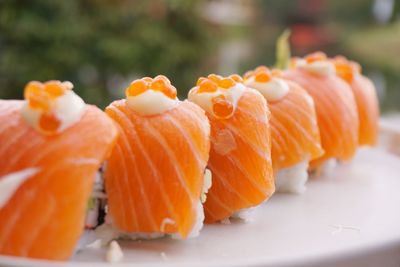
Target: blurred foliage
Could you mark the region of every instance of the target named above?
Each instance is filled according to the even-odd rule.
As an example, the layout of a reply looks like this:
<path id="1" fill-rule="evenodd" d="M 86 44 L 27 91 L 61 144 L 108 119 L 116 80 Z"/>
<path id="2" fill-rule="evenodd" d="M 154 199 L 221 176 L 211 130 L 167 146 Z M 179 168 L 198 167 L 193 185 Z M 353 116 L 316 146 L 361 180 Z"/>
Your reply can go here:
<path id="1" fill-rule="evenodd" d="M 56 79 L 73 81 L 76 90 L 87 102 L 97 104 L 103 107 L 112 100 L 122 95 L 124 87 L 131 80 L 139 76 L 150 76 L 164 74 L 171 78 L 178 90 L 184 91 L 191 87 L 201 72 L 204 57 L 212 47 L 211 31 L 209 27 L 196 12 L 198 1 L 168 0 L 147 1 L 143 0 L 127 1 L 85 0 L 65 1 L 43 0 L 1 0 L 0 8 L 0 98 L 21 98 L 22 87 L 30 80 L 45 80 Z"/>

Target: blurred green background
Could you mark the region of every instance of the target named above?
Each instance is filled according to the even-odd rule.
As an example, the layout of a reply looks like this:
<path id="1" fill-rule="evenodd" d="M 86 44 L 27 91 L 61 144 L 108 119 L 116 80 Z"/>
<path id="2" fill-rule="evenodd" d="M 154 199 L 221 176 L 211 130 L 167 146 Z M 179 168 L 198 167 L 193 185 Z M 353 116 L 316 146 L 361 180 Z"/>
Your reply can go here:
<path id="1" fill-rule="evenodd" d="M 123 97 L 124 88 L 134 79 L 143 76 L 167 75 L 177 87 L 181 99 L 185 98 L 187 92 L 193 85 L 198 77 L 212 72 L 222 74 L 241 73 L 260 64 L 271 65 L 275 62 L 275 40 L 286 27 L 292 30 L 291 38 L 292 54 L 300 56 L 316 50 L 323 50 L 329 55 L 342 54 L 361 63 L 365 74 L 372 78 L 377 87 L 383 111 L 400 110 L 400 2 L 393 0 L 359 0 L 345 1 L 323 0 L 289 0 L 273 1 L 239 0 L 189 1 L 179 0 L 128 0 L 80 0 L 60 1 L 48 0 L 0 0 L 0 98 L 21 98 L 24 85 L 31 80 L 46 80 L 55 79 L 72 81 L 77 92 L 88 102 L 104 107 L 113 100 Z"/>

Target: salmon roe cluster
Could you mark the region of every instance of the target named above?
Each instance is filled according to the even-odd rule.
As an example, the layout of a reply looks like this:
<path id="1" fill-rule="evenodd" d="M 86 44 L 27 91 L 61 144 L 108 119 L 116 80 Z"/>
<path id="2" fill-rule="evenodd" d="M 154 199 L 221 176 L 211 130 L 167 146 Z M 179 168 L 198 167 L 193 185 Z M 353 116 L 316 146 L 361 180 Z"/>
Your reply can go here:
<path id="1" fill-rule="evenodd" d="M 344 56 L 338 56 L 331 60 L 335 66 L 336 71 L 337 75 L 338 75 L 346 81 L 350 83 L 353 79 L 355 74 L 361 72 L 361 68 L 359 64 L 355 62 L 347 60 Z"/>
<path id="2" fill-rule="evenodd" d="M 320 51 L 318 51 L 307 55 L 303 58 L 295 57 L 291 58 L 289 64 L 289 68 L 294 68 L 298 66 L 298 62 L 304 60 L 305 62 L 305 63 L 309 64 L 313 63 L 317 61 L 324 61 L 328 60 L 328 58 L 326 54 Z"/>
<path id="3" fill-rule="evenodd" d="M 36 110 L 40 112 L 40 116 L 38 122 L 39 128 L 46 132 L 53 133 L 61 126 L 61 122 L 56 116 L 52 110 L 56 98 L 64 95 L 67 91 L 72 89 L 73 85 L 69 82 L 62 82 L 53 80 L 42 83 L 37 81 L 32 81 L 27 84 L 24 89 L 24 97 L 28 104 L 31 109 Z"/>
<path id="4" fill-rule="evenodd" d="M 207 78 L 203 77 L 200 77 L 197 82 L 196 85 L 198 88 L 196 92 L 199 93 L 209 93 L 216 92 L 218 88 L 219 87 L 223 89 L 229 89 L 234 86 L 238 83 L 242 83 L 243 81 L 241 77 L 239 75 L 235 74 L 231 75 L 227 77 L 223 77 L 219 75 L 214 74 L 210 74 Z"/>
<path id="5" fill-rule="evenodd" d="M 170 81 L 165 75 L 159 75 L 154 78 L 149 77 L 145 77 L 141 79 L 134 80 L 128 87 L 125 92 L 127 97 L 137 96 L 143 93 L 148 90 L 152 90 L 162 92 L 166 96 L 174 100 L 177 96 L 177 92 L 176 88 L 172 85 Z"/>
<path id="6" fill-rule="evenodd" d="M 244 75 L 244 79 L 247 80 L 253 77 L 256 82 L 262 83 L 266 83 L 270 81 L 273 77 L 277 77 L 279 78 L 283 77 L 283 73 L 282 71 L 278 69 L 274 69 L 270 70 L 268 67 L 264 66 L 259 66 L 253 70 L 247 71 Z"/>
<path id="7" fill-rule="evenodd" d="M 217 92 L 218 88 L 222 88 L 224 90 L 228 90 L 234 86 L 238 83 L 242 83 L 243 81 L 242 77 L 236 74 L 231 75 L 227 77 L 223 77 L 215 74 L 211 74 L 206 77 L 200 77 L 197 82 L 196 85 L 197 88 L 196 93 L 212 93 Z M 234 107 L 232 103 L 222 94 L 216 96 L 211 99 L 213 112 L 217 117 L 222 118 L 227 118 L 231 116 L 234 111 Z"/>

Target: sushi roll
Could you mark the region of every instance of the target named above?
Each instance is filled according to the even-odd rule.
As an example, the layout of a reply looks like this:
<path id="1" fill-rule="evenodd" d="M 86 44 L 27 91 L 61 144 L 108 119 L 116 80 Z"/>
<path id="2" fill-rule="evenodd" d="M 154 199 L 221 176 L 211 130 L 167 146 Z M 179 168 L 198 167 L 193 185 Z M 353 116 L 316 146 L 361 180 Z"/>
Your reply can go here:
<path id="1" fill-rule="evenodd" d="M 258 91 L 246 88 L 243 84 L 240 76 L 236 75 L 225 77 L 212 74 L 205 78 L 199 78 L 197 85 L 190 90 L 188 99 L 204 109 L 210 121 L 211 129 L 211 146 L 208 167 L 211 171 L 213 179 L 212 186 L 208 192 L 206 201 L 204 205 L 205 213 L 205 222 L 210 223 L 221 221 L 237 216 L 242 217 L 243 211 L 256 206 L 268 199 L 274 192 L 275 188 L 272 170 L 271 155 L 271 143 L 269 121 L 269 111 L 265 99 Z"/>
<path id="2" fill-rule="evenodd" d="M 126 90 L 126 99 L 112 102 L 106 109 L 108 116 L 114 120 L 118 126 L 120 135 L 105 169 L 105 187 L 108 198 L 108 209 L 107 220 L 117 232 L 118 236 L 134 239 L 159 237 L 167 234 L 177 238 L 185 238 L 197 236 L 203 224 L 204 217 L 202 201 L 202 195 L 209 184 L 204 178 L 206 166 L 208 160 L 210 143 L 210 128 L 208 120 L 203 110 L 196 105 L 188 101 L 179 101 L 176 89 L 165 76 L 160 75 L 154 78 L 147 77 L 133 81 Z"/>
<path id="3" fill-rule="evenodd" d="M 314 100 L 321 140 L 322 147 L 325 153 L 320 157 L 310 162 L 310 167 L 317 173 L 329 169 L 337 160 L 344 161 L 349 161 L 355 154 L 358 144 L 359 120 L 357 108 L 354 96 L 352 90 L 348 84 L 336 74 L 335 66 L 327 57 L 323 52 L 317 52 L 302 58 L 292 58 L 290 65 L 289 70 L 285 71 L 284 78 L 295 82 L 307 91 Z"/>
<path id="4" fill-rule="evenodd" d="M 361 68 L 359 64 L 355 62 L 347 60 L 344 56 L 337 56 L 332 60 L 335 65 L 337 74 L 347 82 L 350 86 L 352 88 L 357 106 L 360 121 L 359 130 L 359 145 L 372 146 L 376 144 L 377 140 L 378 132 L 379 104 L 374 84 L 365 76 L 361 72 Z"/>
<path id="5" fill-rule="evenodd" d="M 35 82 L 28 83 L 24 92 L 25 100 L 0 100 L 0 228 L 0 254 L 54 260 L 67 260 L 73 253 L 78 240 L 83 231 L 87 202 L 92 191 L 95 176 L 100 166 L 110 152 L 117 136 L 117 130 L 111 119 L 96 107 L 85 104 L 81 98 L 74 93 L 70 82 L 50 81 L 45 83 Z"/>
<path id="6" fill-rule="evenodd" d="M 305 184 L 308 178 L 308 169 L 309 161 L 319 157 L 323 154 L 313 99 L 307 92 L 298 85 L 292 81 L 283 79 L 283 73 L 279 70 L 275 69 L 271 71 L 266 66 L 261 66 L 253 70 L 247 72 L 244 76 L 244 84 L 249 87 L 257 90 L 263 95 L 267 102 L 271 115 L 270 123 L 271 127 L 272 149 L 272 160 L 275 177 L 276 189 L 279 192 L 300 193 L 305 190 Z"/>

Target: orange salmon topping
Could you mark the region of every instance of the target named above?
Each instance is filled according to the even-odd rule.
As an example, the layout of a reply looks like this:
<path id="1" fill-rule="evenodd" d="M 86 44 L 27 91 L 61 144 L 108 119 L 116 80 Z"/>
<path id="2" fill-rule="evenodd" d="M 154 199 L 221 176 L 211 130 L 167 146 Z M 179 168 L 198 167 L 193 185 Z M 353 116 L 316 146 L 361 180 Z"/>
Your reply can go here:
<path id="1" fill-rule="evenodd" d="M 234 110 L 232 103 L 227 100 L 224 95 L 220 95 L 213 98 L 212 101 L 213 106 L 212 106 L 214 114 L 218 117 L 221 118 L 227 118 L 231 116 L 233 114 Z"/>
<path id="2" fill-rule="evenodd" d="M 196 85 L 197 86 L 198 86 L 204 81 L 208 79 L 204 77 L 199 77 L 201 78 L 198 78 Z"/>
<path id="3" fill-rule="evenodd" d="M 146 82 L 145 82 L 143 78 L 142 80 L 137 80 L 133 81 L 125 91 L 127 97 L 130 96 L 136 96 L 142 93 L 147 90 L 148 87 Z"/>
<path id="4" fill-rule="evenodd" d="M 348 82 L 351 82 L 353 79 L 353 70 L 349 64 L 348 64 L 337 62 L 335 65 L 336 71 L 339 76 Z"/>
<path id="5" fill-rule="evenodd" d="M 52 100 L 65 94 L 69 88 L 65 85 L 59 81 L 48 81 L 43 83 L 36 81 L 31 81 L 25 86 L 24 91 L 24 97 L 28 102 L 29 106 L 33 109 L 39 109 L 45 111 L 49 111 L 52 104 Z"/>
<path id="6" fill-rule="evenodd" d="M 307 63 L 312 63 L 316 61 L 320 61 L 327 60 L 327 57 L 325 53 L 318 51 L 319 52 L 315 52 L 310 54 L 306 56 L 305 56 L 304 60 L 305 59 Z"/>
<path id="7" fill-rule="evenodd" d="M 37 95 L 41 93 L 43 89 L 43 84 L 37 81 L 31 81 L 25 86 L 24 91 L 24 98 L 27 99 L 34 95 Z"/>
<path id="8" fill-rule="evenodd" d="M 224 78 L 219 81 L 218 82 L 219 87 L 226 89 L 228 89 L 236 84 L 236 83 L 233 79 L 228 77 L 229 78 Z"/>
<path id="9" fill-rule="evenodd" d="M 208 74 L 208 79 L 213 81 L 217 83 L 223 78 L 219 75 L 214 74 L 210 74 L 209 76 Z"/>
<path id="10" fill-rule="evenodd" d="M 331 61 L 334 63 L 336 70 L 337 74 L 342 78 L 348 82 L 352 82 L 355 73 L 361 73 L 361 68 L 359 64 L 353 61 L 348 60 L 348 59 L 343 56 L 337 56 Z"/>
<path id="11" fill-rule="evenodd" d="M 43 130 L 47 132 L 56 132 L 60 126 L 61 124 L 60 120 L 52 113 L 44 113 L 40 116 L 39 123 L 39 127 Z"/>
<path id="12" fill-rule="evenodd" d="M 262 71 L 264 72 L 260 72 L 256 73 L 255 77 L 255 81 L 258 82 L 265 83 L 270 81 L 271 80 L 271 76 L 268 70 L 268 72 Z"/>
<path id="13" fill-rule="evenodd" d="M 206 79 L 204 79 L 200 84 L 198 89 L 197 92 L 199 93 L 214 92 L 216 91 L 218 87 L 216 83 L 210 80 Z"/>
<path id="14" fill-rule="evenodd" d="M 275 69 L 274 68 L 271 72 L 270 69 L 268 67 L 264 66 L 259 66 L 253 70 L 247 71 L 244 76 L 245 80 L 249 80 L 252 76 L 256 82 L 265 83 L 269 82 L 273 77 L 277 77 L 279 78 L 283 77 L 283 73 L 281 70 Z"/>
<path id="15" fill-rule="evenodd" d="M 236 74 L 233 74 L 228 77 L 232 79 L 236 82 L 242 83 L 243 81 L 242 77 L 240 75 Z"/>
<path id="16" fill-rule="evenodd" d="M 208 78 L 201 77 L 197 80 L 196 87 L 197 88 L 195 92 L 198 93 L 210 93 L 215 92 L 220 88 L 227 90 L 233 87 L 238 83 L 242 83 L 244 81 L 243 80 L 239 75 L 235 74 L 231 75 L 227 77 L 223 77 L 219 75 L 213 74 L 211 74 L 206 77 Z"/>
<path id="17" fill-rule="evenodd" d="M 172 99 L 175 99 L 177 95 L 177 91 L 175 87 L 171 85 L 170 81 L 169 80 L 166 76 L 162 75 L 157 75 L 154 79 L 149 77 L 144 77 L 144 78 L 133 81 L 125 91 L 127 97 L 140 95 L 146 91 L 151 89 L 152 90 L 161 92 L 168 97 Z"/>
<path id="18" fill-rule="evenodd" d="M 48 81 L 44 83 L 44 89 L 48 95 L 52 98 L 56 98 L 65 94 L 66 88 L 63 87 L 60 81 Z"/>

